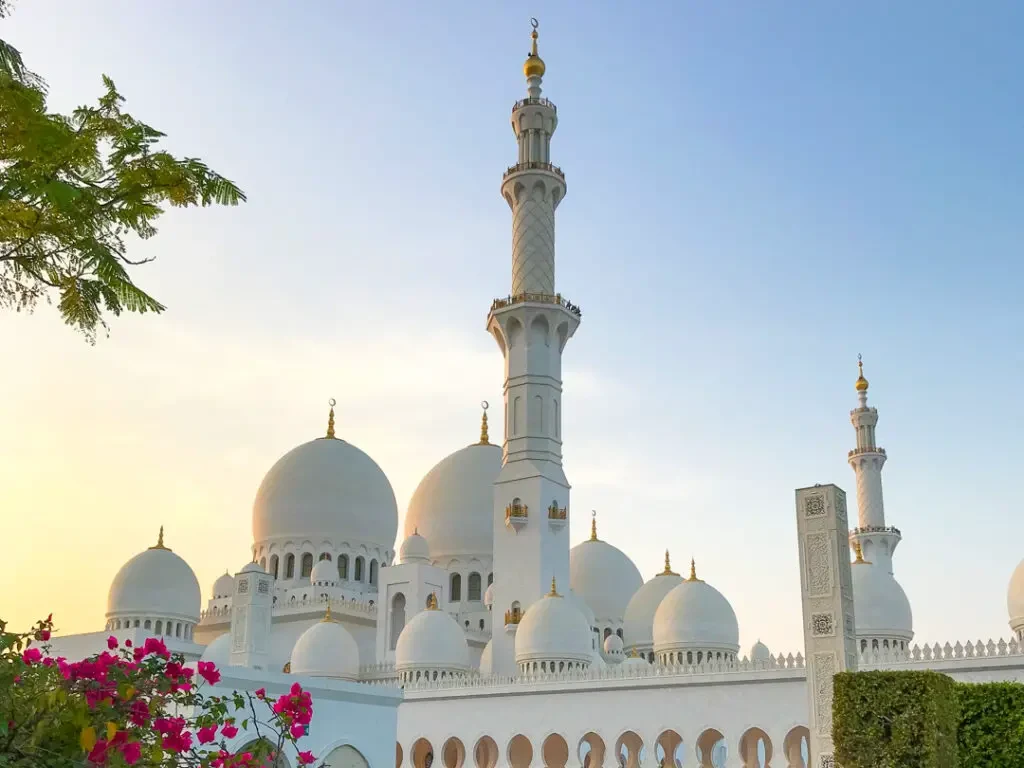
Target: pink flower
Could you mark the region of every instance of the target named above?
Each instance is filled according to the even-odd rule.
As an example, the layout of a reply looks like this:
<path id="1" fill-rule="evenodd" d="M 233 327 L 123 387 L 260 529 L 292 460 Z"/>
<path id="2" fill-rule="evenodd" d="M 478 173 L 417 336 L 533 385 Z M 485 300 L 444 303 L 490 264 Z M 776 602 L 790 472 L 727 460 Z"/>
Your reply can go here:
<path id="1" fill-rule="evenodd" d="M 291 726 L 290 731 L 291 736 L 295 739 L 298 739 L 305 735 L 305 726 L 298 723 L 296 723 Z"/>
<path id="2" fill-rule="evenodd" d="M 39 639 L 44 642 L 49 640 L 51 636 L 51 632 L 44 629 L 39 632 Z"/>
<path id="3" fill-rule="evenodd" d="M 150 716 L 149 708 L 147 703 L 141 699 L 137 699 L 132 704 L 130 712 L 130 722 L 137 726 L 144 726 L 149 722 Z"/>
<path id="4" fill-rule="evenodd" d="M 192 745 L 192 734 L 187 731 L 181 733 L 165 735 L 161 743 L 161 747 L 165 750 L 177 753 L 189 750 Z"/>
<path id="5" fill-rule="evenodd" d="M 213 662 L 209 662 L 199 661 L 197 666 L 199 675 L 204 678 L 209 685 L 214 685 L 220 681 L 221 675 Z"/>
<path id="6" fill-rule="evenodd" d="M 217 725 L 211 725 L 205 727 L 199 728 L 197 732 L 197 737 L 200 744 L 206 744 L 215 740 L 217 732 Z"/>
<path id="7" fill-rule="evenodd" d="M 265 688 L 259 688 L 254 692 L 257 698 L 261 700 L 265 698 L 266 694 Z"/>
<path id="8" fill-rule="evenodd" d="M 165 659 L 170 659 L 170 654 L 163 640 L 154 637 L 146 638 L 143 648 L 143 656 L 151 654 L 155 654 Z"/>
<path id="9" fill-rule="evenodd" d="M 182 665 L 177 662 L 172 661 L 165 664 L 164 676 L 169 679 L 175 680 L 180 677 L 183 669 Z"/>
<path id="10" fill-rule="evenodd" d="M 237 735 L 238 731 L 237 727 L 230 723 L 226 723 L 221 729 L 221 734 L 227 738 L 233 738 Z"/>
<path id="11" fill-rule="evenodd" d="M 131 648 L 133 645 L 131 639 L 126 639 L 124 644 L 127 648 Z"/>
<path id="12" fill-rule="evenodd" d="M 91 762 L 97 764 L 102 764 L 106 762 L 107 756 L 108 742 L 105 740 L 98 740 L 86 758 Z"/>
<path id="13" fill-rule="evenodd" d="M 112 635 L 107 638 L 107 645 L 108 649 L 116 649 L 119 644 L 117 638 Z"/>
<path id="14" fill-rule="evenodd" d="M 298 761 L 300 765 L 309 765 L 315 761 L 315 757 L 311 751 L 302 751 L 298 753 Z"/>
<path id="15" fill-rule="evenodd" d="M 28 665 L 39 662 L 42 658 L 42 653 L 38 648 L 30 647 L 25 650 L 22 654 L 22 659 L 24 663 Z"/>
<path id="16" fill-rule="evenodd" d="M 125 762 L 129 765 L 135 764 L 141 758 L 141 743 L 136 741 L 126 743 L 121 746 L 121 752 Z"/>

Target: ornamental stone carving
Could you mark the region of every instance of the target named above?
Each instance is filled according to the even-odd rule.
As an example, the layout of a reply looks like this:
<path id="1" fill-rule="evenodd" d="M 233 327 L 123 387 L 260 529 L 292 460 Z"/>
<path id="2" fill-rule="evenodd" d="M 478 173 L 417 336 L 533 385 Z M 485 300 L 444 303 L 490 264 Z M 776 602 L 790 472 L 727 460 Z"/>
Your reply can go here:
<path id="1" fill-rule="evenodd" d="M 806 535 L 805 543 L 806 567 L 807 572 L 806 578 L 809 597 L 829 596 L 833 593 L 833 580 L 832 576 L 830 538 L 828 532 L 819 532 Z"/>
<path id="2" fill-rule="evenodd" d="M 811 618 L 811 628 L 812 634 L 819 637 L 830 636 L 834 635 L 834 617 L 832 613 L 814 613 Z"/>

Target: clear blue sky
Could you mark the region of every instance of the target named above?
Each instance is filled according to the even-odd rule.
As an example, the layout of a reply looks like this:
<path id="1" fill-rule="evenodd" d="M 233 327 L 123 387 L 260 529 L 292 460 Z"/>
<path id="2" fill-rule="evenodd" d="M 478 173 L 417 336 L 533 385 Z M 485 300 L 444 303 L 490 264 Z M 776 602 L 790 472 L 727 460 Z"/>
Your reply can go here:
<path id="1" fill-rule="evenodd" d="M 172 151 L 202 158 L 243 186 L 251 201 L 240 209 L 169 214 L 157 239 L 134 245 L 133 255 L 159 257 L 136 277 L 170 307 L 164 316 L 116 319 L 110 337 L 89 348 L 42 308 L 33 316 L 0 316 L 0 344 L 9 360 L 0 412 L 0 508 L 29 524 L 2 579 L 30 579 L 35 591 L 12 614 L 21 621 L 53 609 L 71 630 L 100 626 L 107 584 L 118 564 L 151 541 L 160 522 L 207 588 L 216 574 L 246 561 L 254 490 L 276 456 L 322 431 L 328 396 L 339 399 L 339 433 L 373 455 L 392 479 L 401 509 L 427 469 L 476 434 L 479 399 L 500 400 L 502 359 L 483 327 L 490 300 L 509 290 L 511 217 L 498 192 L 501 173 L 516 155 L 507 112 L 522 94 L 530 15 L 539 16 L 546 92 L 560 107 L 552 158 L 567 171 L 568 193 L 557 218 L 558 289 L 584 308 L 584 321 L 565 357 L 565 458 L 573 490 L 573 540 L 586 538 L 590 509 L 598 509 L 601 535 L 629 553 L 647 578 L 659 570 L 664 545 L 727 595 L 738 613 L 744 647 L 760 637 L 778 652 L 801 645 L 793 488 L 832 481 L 855 493 L 848 465 L 856 354 L 862 351 L 889 461 L 884 474 L 887 522 L 904 530 L 894 567 L 912 602 L 918 639 L 945 642 L 1007 635 L 1005 585 L 1024 552 L 1024 517 L 1018 492 L 1024 224 L 1024 6 L 1017 2 L 709 3 L 448 3 L 92 2 L 22 1 L 1 31 L 50 82 L 52 107 L 65 110 L 98 94 L 100 72 L 113 76 L 134 114 L 168 133 Z M 89 574 L 92 591 L 67 588 Z"/>

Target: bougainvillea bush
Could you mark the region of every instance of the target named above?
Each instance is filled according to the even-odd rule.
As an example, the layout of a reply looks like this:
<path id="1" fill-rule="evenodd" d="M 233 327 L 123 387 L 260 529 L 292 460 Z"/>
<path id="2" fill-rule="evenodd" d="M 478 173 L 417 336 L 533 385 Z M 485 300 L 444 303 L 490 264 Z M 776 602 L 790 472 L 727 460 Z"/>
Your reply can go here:
<path id="1" fill-rule="evenodd" d="M 151 768 L 259 768 L 276 764 L 275 756 L 288 754 L 291 764 L 308 765 L 315 757 L 298 745 L 312 718 L 312 698 L 296 683 L 281 697 L 268 696 L 264 689 L 216 696 L 207 692 L 220 681 L 220 673 L 213 663 L 200 661 L 193 670 L 180 654 L 171 654 L 160 638 L 148 638 L 140 648 L 111 636 L 104 652 L 76 662 L 49 655 L 47 643 L 53 626 L 50 616 L 26 633 L 11 633 L 0 620 L 0 768 L 92 768 L 96 766 Z M 226 745 L 241 731 L 252 734 L 254 740 L 241 750 L 233 751 Z"/>

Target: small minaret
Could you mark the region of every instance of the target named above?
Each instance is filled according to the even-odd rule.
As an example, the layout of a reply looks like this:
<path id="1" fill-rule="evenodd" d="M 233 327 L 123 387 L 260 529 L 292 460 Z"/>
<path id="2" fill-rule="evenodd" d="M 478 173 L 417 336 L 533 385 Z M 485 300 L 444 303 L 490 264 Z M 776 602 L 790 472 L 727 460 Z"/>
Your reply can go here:
<path id="1" fill-rule="evenodd" d="M 561 401 L 561 359 L 563 348 L 580 323 L 580 310 L 556 292 L 554 262 L 554 213 L 566 192 L 563 171 L 550 163 L 550 141 L 557 125 L 556 105 L 540 95 L 545 66 L 537 51 L 537 23 L 534 18 L 531 50 L 524 65 L 528 96 L 514 104 L 510 120 L 518 143 L 518 161 L 504 173 L 501 192 L 513 213 L 511 294 L 492 303 L 487 325 L 503 354 L 505 363 L 503 467 L 495 483 L 494 534 L 494 572 L 501 575 L 494 584 L 494 616 L 512 616 L 505 626 L 492 628 L 493 671 L 497 674 L 514 674 L 514 636 L 520 612 L 545 594 L 552 575 L 563 584 L 569 583 L 568 501 L 570 487 L 562 468 Z"/>
<path id="2" fill-rule="evenodd" d="M 856 437 L 856 448 L 848 452 L 848 460 L 856 475 L 856 484 L 858 507 L 858 525 L 850 531 L 851 545 L 859 544 L 865 558 L 892 574 L 892 554 L 901 539 L 899 530 L 885 525 L 881 472 L 887 458 L 885 450 L 877 445 L 875 430 L 878 419 L 877 409 L 867 405 L 869 383 L 863 374 L 862 360 L 858 354 L 859 375 L 855 383 L 859 404 L 850 414 Z"/>
<path id="3" fill-rule="evenodd" d="M 230 666 L 242 666 L 263 670 L 267 669 L 270 656 L 270 641 L 273 598 L 273 578 L 255 562 L 250 562 L 235 575 L 235 590 L 231 605 L 232 609 L 230 631 L 231 635 Z"/>

